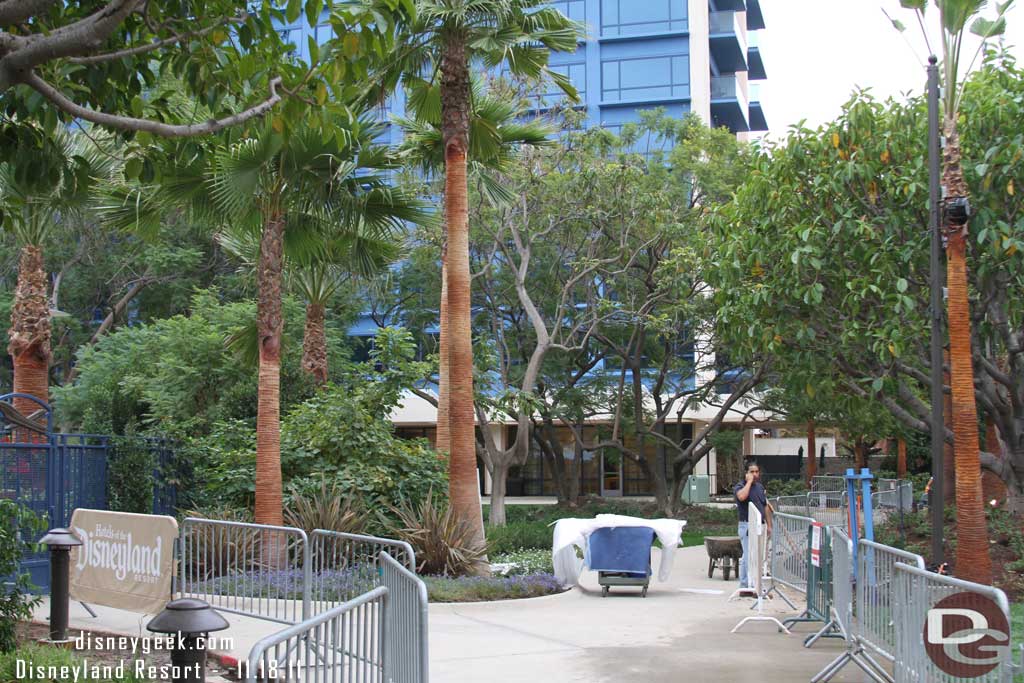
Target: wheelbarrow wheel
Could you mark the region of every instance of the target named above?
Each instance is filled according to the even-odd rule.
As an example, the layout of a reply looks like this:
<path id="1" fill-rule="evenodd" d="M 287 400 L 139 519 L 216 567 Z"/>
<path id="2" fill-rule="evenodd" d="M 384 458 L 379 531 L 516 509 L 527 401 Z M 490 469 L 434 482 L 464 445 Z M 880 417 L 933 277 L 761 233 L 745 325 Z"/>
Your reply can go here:
<path id="1" fill-rule="evenodd" d="M 713 578 L 713 575 L 715 567 L 715 563 L 714 559 L 709 559 L 708 577 L 709 579 Z"/>
<path id="2" fill-rule="evenodd" d="M 604 586 L 602 590 L 602 598 L 606 597 L 609 593 L 609 588 L 608 586 Z"/>
<path id="3" fill-rule="evenodd" d="M 723 572 L 724 580 L 729 582 L 731 570 L 731 565 L 727 564 L 723 567 Z"/>
<path id="4" fill-rule="evenodd" d="M 642 593 L 641 594 L 642 598 L 646 598 L 648 588 L 649 587 L 645 585 L 642 589 Z"/>

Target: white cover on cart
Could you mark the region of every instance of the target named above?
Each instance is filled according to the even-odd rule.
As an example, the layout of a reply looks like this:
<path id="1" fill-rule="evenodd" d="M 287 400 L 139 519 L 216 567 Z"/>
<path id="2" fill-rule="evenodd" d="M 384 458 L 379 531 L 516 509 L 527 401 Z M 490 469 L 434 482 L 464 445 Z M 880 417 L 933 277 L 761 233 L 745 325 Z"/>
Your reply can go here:
<path id="1" fill-rule="evenodd" d="M 657 574 L 659 581 L 667 581 L 671 573 L 675 551 L 680 542 L 685 521 L 670 519 L 658 519 L 652 520 L 613 514 L 600 514 L 591 519 L 565 518 L 557 521 L 554 526 L 552 555 L 555 575 L 561 585 L 576 585 L 585 563 L 577 554 L 576 549 L 586 549 L 588 537 L 597 529 L 605 527 L 628 527 L 633 526 L 648 527 L 653 530 L 662 546 L 661 557 Z"/>

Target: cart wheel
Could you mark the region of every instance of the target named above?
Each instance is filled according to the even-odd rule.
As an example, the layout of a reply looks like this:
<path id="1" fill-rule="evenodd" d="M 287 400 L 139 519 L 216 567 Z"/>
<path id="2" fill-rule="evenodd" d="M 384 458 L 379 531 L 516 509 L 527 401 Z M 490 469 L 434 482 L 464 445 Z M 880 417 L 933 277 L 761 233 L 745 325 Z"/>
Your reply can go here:
<path id="1" fill-rule="evenodd" d="M 713 575 L 715 567 L 715 563 L 714 559 L 709 559 L 708 577 L 709 579 L 713 578 Z"/>
<path id="2" fill-rule="evenodd" d="M 642 595 L 641 593 L 642 598 L 646 598 L 648 587 L 645 585 L 642 589 Z"/>
<path id="3" fill-rule="evenodd" d="M 604 586 L 602 590 L 602 598 L 606 597 L 609 593 L 609 588 L 608 586 Z"/>
<path id="4" fill-rule="evenodd" d="M 724 579 L 725 581 L 729 581 L 731 569 L 732 568 L 728 565 L 727 565 L 723 567 L 723 571 Z"/>

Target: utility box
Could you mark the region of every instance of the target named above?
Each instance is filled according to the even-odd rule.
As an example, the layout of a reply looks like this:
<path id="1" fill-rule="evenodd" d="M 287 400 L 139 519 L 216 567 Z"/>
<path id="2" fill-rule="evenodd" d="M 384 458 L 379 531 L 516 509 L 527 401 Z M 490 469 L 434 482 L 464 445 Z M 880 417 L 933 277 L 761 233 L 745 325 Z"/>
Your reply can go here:
<path id="1" fill-rule="evenodd" d="M 690 474 L 682 490 L 682 494 L 681 498 L 683 502 L 694 504 L 695 503 L 708 503 L 710 500 L 710 477 L 706 475 L 696 475 Z"/>

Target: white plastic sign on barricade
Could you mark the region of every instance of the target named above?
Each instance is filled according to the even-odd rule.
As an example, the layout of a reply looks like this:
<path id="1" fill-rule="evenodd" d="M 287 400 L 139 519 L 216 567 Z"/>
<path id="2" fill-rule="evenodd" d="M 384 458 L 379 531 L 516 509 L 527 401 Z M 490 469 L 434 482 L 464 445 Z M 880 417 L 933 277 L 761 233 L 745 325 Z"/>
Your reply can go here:
<path id="1" fill-rule="evenodd" d="M 75 600 L 149 614 L 159 613 L 170 599 L 174 566 L 174 542 L 178 535 L 178 524 L 174 517 L 83 509 L 75 509 L 71 521 L 72 530 L 83 545 L 71 550 L 70 577 L 70 596 Z"/>
<path id="2" fill-rule="evenodd" d="M 811 564 L 816 567 L 821 567 L 820 560 L 821 542 L 824 525 L 819 522 L 812 523 L 812 529 L 810 553 Z"/>

